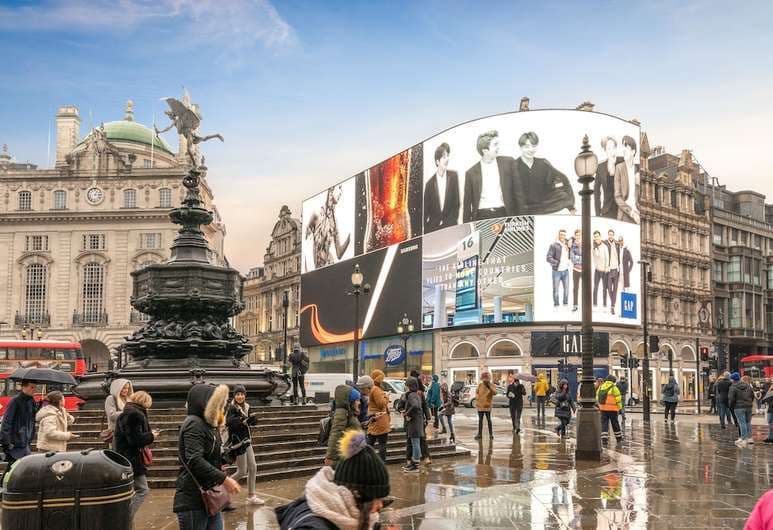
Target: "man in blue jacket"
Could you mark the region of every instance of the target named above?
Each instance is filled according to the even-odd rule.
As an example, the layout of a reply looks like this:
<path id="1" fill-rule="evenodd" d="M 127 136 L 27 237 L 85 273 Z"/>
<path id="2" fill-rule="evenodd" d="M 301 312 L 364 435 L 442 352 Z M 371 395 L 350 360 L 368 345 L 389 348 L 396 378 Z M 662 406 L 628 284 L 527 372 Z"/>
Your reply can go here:
<path id="1" fill-rule="evenodd" d="M 436 375 L 432 375 L 432 383 L 431 383 L 426 396 L 427 403 L 432 413 L 434 419 L 433 424 L 433 429 L 438 429 L 439 421 L 438 411 L 442 404 L 440 392 L 439 377 Z"/>
<path id="2" fill-rule="evenodd" d="M 36 387 L 35 382 L 21 381 L 21 392 L 10 400 L 4 414 L 0 431 L 0 443 L 9 469 L 18 460 L 31 453 L 30 445 L 35 436 L 36 425 L 35 420 L 37 408 L 34 398 Z"/>

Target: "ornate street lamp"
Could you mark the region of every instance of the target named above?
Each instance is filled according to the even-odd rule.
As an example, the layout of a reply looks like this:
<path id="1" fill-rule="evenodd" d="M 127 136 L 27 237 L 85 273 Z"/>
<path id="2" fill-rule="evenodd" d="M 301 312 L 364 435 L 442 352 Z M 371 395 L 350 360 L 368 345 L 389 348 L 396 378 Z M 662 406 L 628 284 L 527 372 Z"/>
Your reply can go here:
<path id="1" fill-rule="evenodd" d="M 353 344 L 354 348 L 353 355 L 353 382 L 356 382 L 359 376 L 359 299 L 360 295 L 367 295 L 370 291 L 370 284 L 364 283 L 364 277 L 359 268 L 359 264 L 355 264 L 351 276 L 352 290 L 346 293 L 354 297 L 354 329 Z"/>
<path id="2" fill-rule="evenodd" d="M 594 179 L 598 165 L 598 160 L 595 154 L 591 151 L 587 135 L 584 136 L 580 154 L 575 158 L 575 171 L 582 188 L 579 193 L 581 197 L 582 252 L 583 262 L 581 279 L 582 295 L 581 341 L 582 353 L 582 373 L 579 402 L 580 406 L 577 415 L 577 439 L 575 455 L 577 459 L 601 460 L 601 429 L 599 412 L 595 405 L 595 397 L 593 371 L 593 344 L 591 270 L 591 220 L 590 199 L 593 192 L 590 186 Z"/>
<path id="3" fill-rule="evenodd" d="M 282 369 L 284 374 L 287 374 L 288 369 L 287 360 L 287 322 L 289 303 L 289 291 L 284 289 L 282 303 L 284 319 L 283 317 L 283 348 Z"/>
<path id="4" fill-rule="evenodd" d="M 414 333 L 414 326 L 411 319 L 408 318 L 407 313 L 404 313 L 403 317 L 397 324 L 397 332 L 401 337 L 403 344 L 405 357 L 404 362 L 404 377 L 407 378 L 408 374 L 408 351 L 407 344 L 410 337 L 410 333 Z"/>
<path id="5" fill-rule="evenodd" d="M 717 357 L 718 361 L 717 366 L 718 370 L 718 374 L 724 373 L 725 369 L 725 358 L 723 348 L 722 337 L 724 329 L 724 316 L 722 308 L 719 308 L 718 311 L 717 324 L 718 348 Z"/>

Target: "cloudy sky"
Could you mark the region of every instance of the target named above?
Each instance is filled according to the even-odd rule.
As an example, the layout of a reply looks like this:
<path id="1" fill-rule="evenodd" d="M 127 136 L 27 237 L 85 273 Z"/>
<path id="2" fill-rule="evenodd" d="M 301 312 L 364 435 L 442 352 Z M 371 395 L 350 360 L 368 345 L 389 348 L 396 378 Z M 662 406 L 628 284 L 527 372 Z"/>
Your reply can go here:
<path id="1" fill-rule="evenodd" d="M 50 0 L 46 2 L 0 2 L 0 143 L 7 143 L 16 160 L 46 165 L 48 127 L 61 103 L 79 106 L 85 135 L 89 125 L 121 118 L 127 98 L 135 102 L 135 118 L 149 125 L 164 109 L 161 97 L 179 95 L 185 85 L 204 112 L 203 132 L 222 132 L 227 142 L 204 144 L 210 183 L 228 228 L 226 251 L 233 265 L 243 271 L 262 262 L 269 233 L 283 203 L 299 216 L 302 199 L 454 124 L 485 115 L 516 109 L 520 96 L 530 96 L 532 108 L 572 107 L 589 99 L 597 110 L 640 120 L 653 145 L 663 145 L 672 153 L 688 147 L 712 176 L 734 189 L 755 189 L 773 198 L 773 160 L 770 155 L 773 84 L 773 3 L 705 1 L 594 2 L 320 1 L 202 0 Z"/>

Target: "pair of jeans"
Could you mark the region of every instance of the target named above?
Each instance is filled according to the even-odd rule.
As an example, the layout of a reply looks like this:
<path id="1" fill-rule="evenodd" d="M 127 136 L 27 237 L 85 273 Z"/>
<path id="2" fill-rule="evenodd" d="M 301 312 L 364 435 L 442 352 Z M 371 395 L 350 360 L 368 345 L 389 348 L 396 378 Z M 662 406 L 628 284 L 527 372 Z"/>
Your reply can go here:
<path id="1" fill-rule="evenodd" d="M 599 283 L 602 287 L 602 298 L 603 306 L 606 307 L 607 303 L 608 288 L 607 283 L 607 274 L 608 273 L 596 270 L 595 269 L 594 273 L 593 304 L 595 307 L 597 304 L 597 298 Z"/>
<path id="2" fill-rule="evenodd" d="M 566 436 L 566 427 L 568 426 L 570 419 L 566 417 L 559 417 L 560 423 L 560 424 L 556 429 L 558 433 L 562 436 Z"/>
<path id="3" fill-rule="evenodd" d="M 664 402 L 665 410 L 665 418 L 668 419 L 669 413 L 670 411 L 671 420 L 674 420 L 677 406 L 677 402 Z"/>
<path id="4" fill-rule="evenodd" d="M 213 516 L 209 516 L 204 509 L 191 511 L 179 512 L 177 514 L 179 530 L 224 530 L 222 513 L 218 513 Z"/>
<path id="5" fill-rule="evenodd" d="M 709 397 L 710 407 L 709 414 L 716 414 L 717 412 L 717 404 L 716 399 L 713 395 Z"/>
<path id="6" fill-rule="evenodd" d="M 453 439 L 455 436 L 453 425 L 453 415 L 448 415 L 440 414 L 439 419 L 441 426 L 446 430 L 444 419 L 448 421 L 448 429 L 447 429 Z"/>
<path id="7" fill-rule="evenodd" d="M 728 403 L 723 401 L 717 400 L 717 406 L 721 428 L 725 428 L 725 419 L 727 419 L 727 423 L 733 425 L 733 417 L 729 408 Z"/>
<path id="8" fill-rule="evenodd" d="M 419 442 L 420 446 L 420 456 L 424 458 L 430 458 L 429 448 L 427 444 L 426 437 L 421 437 Z M 410 438 L 406 438 L 406 460 L 412 460 L 413 448 L 412 443 Z"/>
<path id="9" fill-rule="evenodd" d="M 611 269 L 606 273 L 607 279 L 607 288 L 610 302 L 610 306 L 612 310 L 614 310 L 618 291 L 619 279 L 619 269 Z"/>
<path id="10" fill-rule="evenodd" d="M 578 295 L 581 279 L 582 271 L 574 269 L 572 271 L 573 295 L 573 306 L 576 307 L 578 306 Z"/>
<path id="11" fill-rule="evenodd" d="M 305 379 L 303 374 L 292 376 L 293 396 L 293 402 L 297 402 L 298 393 L 299 388 L 303 399 L 303 403 L 306 403 Z"/>
<path id="12" fill-rule="evenodd" d="M 522 411 L 522 405 L 520 406 L 511 406 L 509 407 L 512 424 L 514 430 L 520 430 L 520 426 Z"/>
<path id="13" fill-rule="evenodd" d="M 622 433 L 618 419 L 619 411 L 601 411 L 601 420 L 602 424 L 601 433 L 602 441 L 606 442 L 609 437 L 608 431 L 610 423 L 611 423 L 614 434 L 618 440 L 622 440 Z"/>
<path id="14" fill-rule="evenodd" d="M 489 435 L 493 438 L 492 422 L 491 417 L 491 411 L 478 411 L 478 436 L 482 436 L 483 421 L 484 417 L 486 418 L 488 427 Z"/>
<path id="15" fill-rule="evenodd" d="M 415 463 L 420 463 L 422 454 L 421 449 L 421 439 L 418 437 L 411 437 L 410 440 L 412 450 L 411 459 Z"/>
<path id="16" fill-rule="evenodd" d="M 247 477 L 248 492 L 249 496 L 255 495 L 256 487 L 256 462 L 253 448 L 250 443 L 245 453 L 244 453 L 236 457 L 237 470 L 230 477 L 238 482 L 242 478 Z"/>
<path id="17" fill-rule="evenodd" d="M 130 515 L 132 519 L 143 503 L 145 498 L 149 492 L 149 488 L 146 475 L 134 476 L 134 495 L 130 502 Z"/>
<path id="18" fill-rule="evenodd" d="M 387 452 L 388 433 L 384 433 L 379 435 L 375 435 L 367 434 L 367 443 L 375 448 L 377 443 L 379 447 L 378 452 L 382 462 L 386 462 Z"/>
<path id="19" fill-rule="evenodd" d="M 736 408 L 734 411 L 740 430 L 740 439 L 752 439 L 751 428 L 752 408 Z"/>
<path id="20" fill-rule="evenodd" d="M 561 271 L 553 270 L 552 273 L 553 299 L 554 306 L 559 306 L 559 296 L 558 294 L 559 284 L 563 284 L 563 305 L 568 305 L 568 292 L 567 288 L 568 284 L 568 270 Z"/>
<path id="21" fill-rule="evenodd" d="M 547 398 L 547 396 L 536 396 L 537 402 L 537 415 L 538 419 L 542 415 L 543 421 L 545 418 L 545 410 Z"/>

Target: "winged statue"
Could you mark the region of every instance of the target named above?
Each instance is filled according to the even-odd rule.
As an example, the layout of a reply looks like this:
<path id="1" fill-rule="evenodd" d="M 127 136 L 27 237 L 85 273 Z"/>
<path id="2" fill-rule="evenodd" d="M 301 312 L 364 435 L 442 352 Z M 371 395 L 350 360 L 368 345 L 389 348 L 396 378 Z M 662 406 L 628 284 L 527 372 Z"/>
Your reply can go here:
<path id="1" fill-rule="evenodd" d="M 164 112 L 172 122 L 169 126 L 161 130 L 154 127 L 156 134 L 161 134 L 175 127 L 179 135 L 186 139 L 186 143 L 187 153 L 194 168 L 199 165 L 198 158 L 198 150 L 196 146 L 201 143 L 217 137 L 222 143 L 224 140 L 222 134 L 200 135 L 198 130 L 200 126 L 202 118 L 200 110 L 197 104 L 191 103 L 189 95 L 186 90 L 182 101 L 172 97 L 162 98 L 170 108 Z"/>

